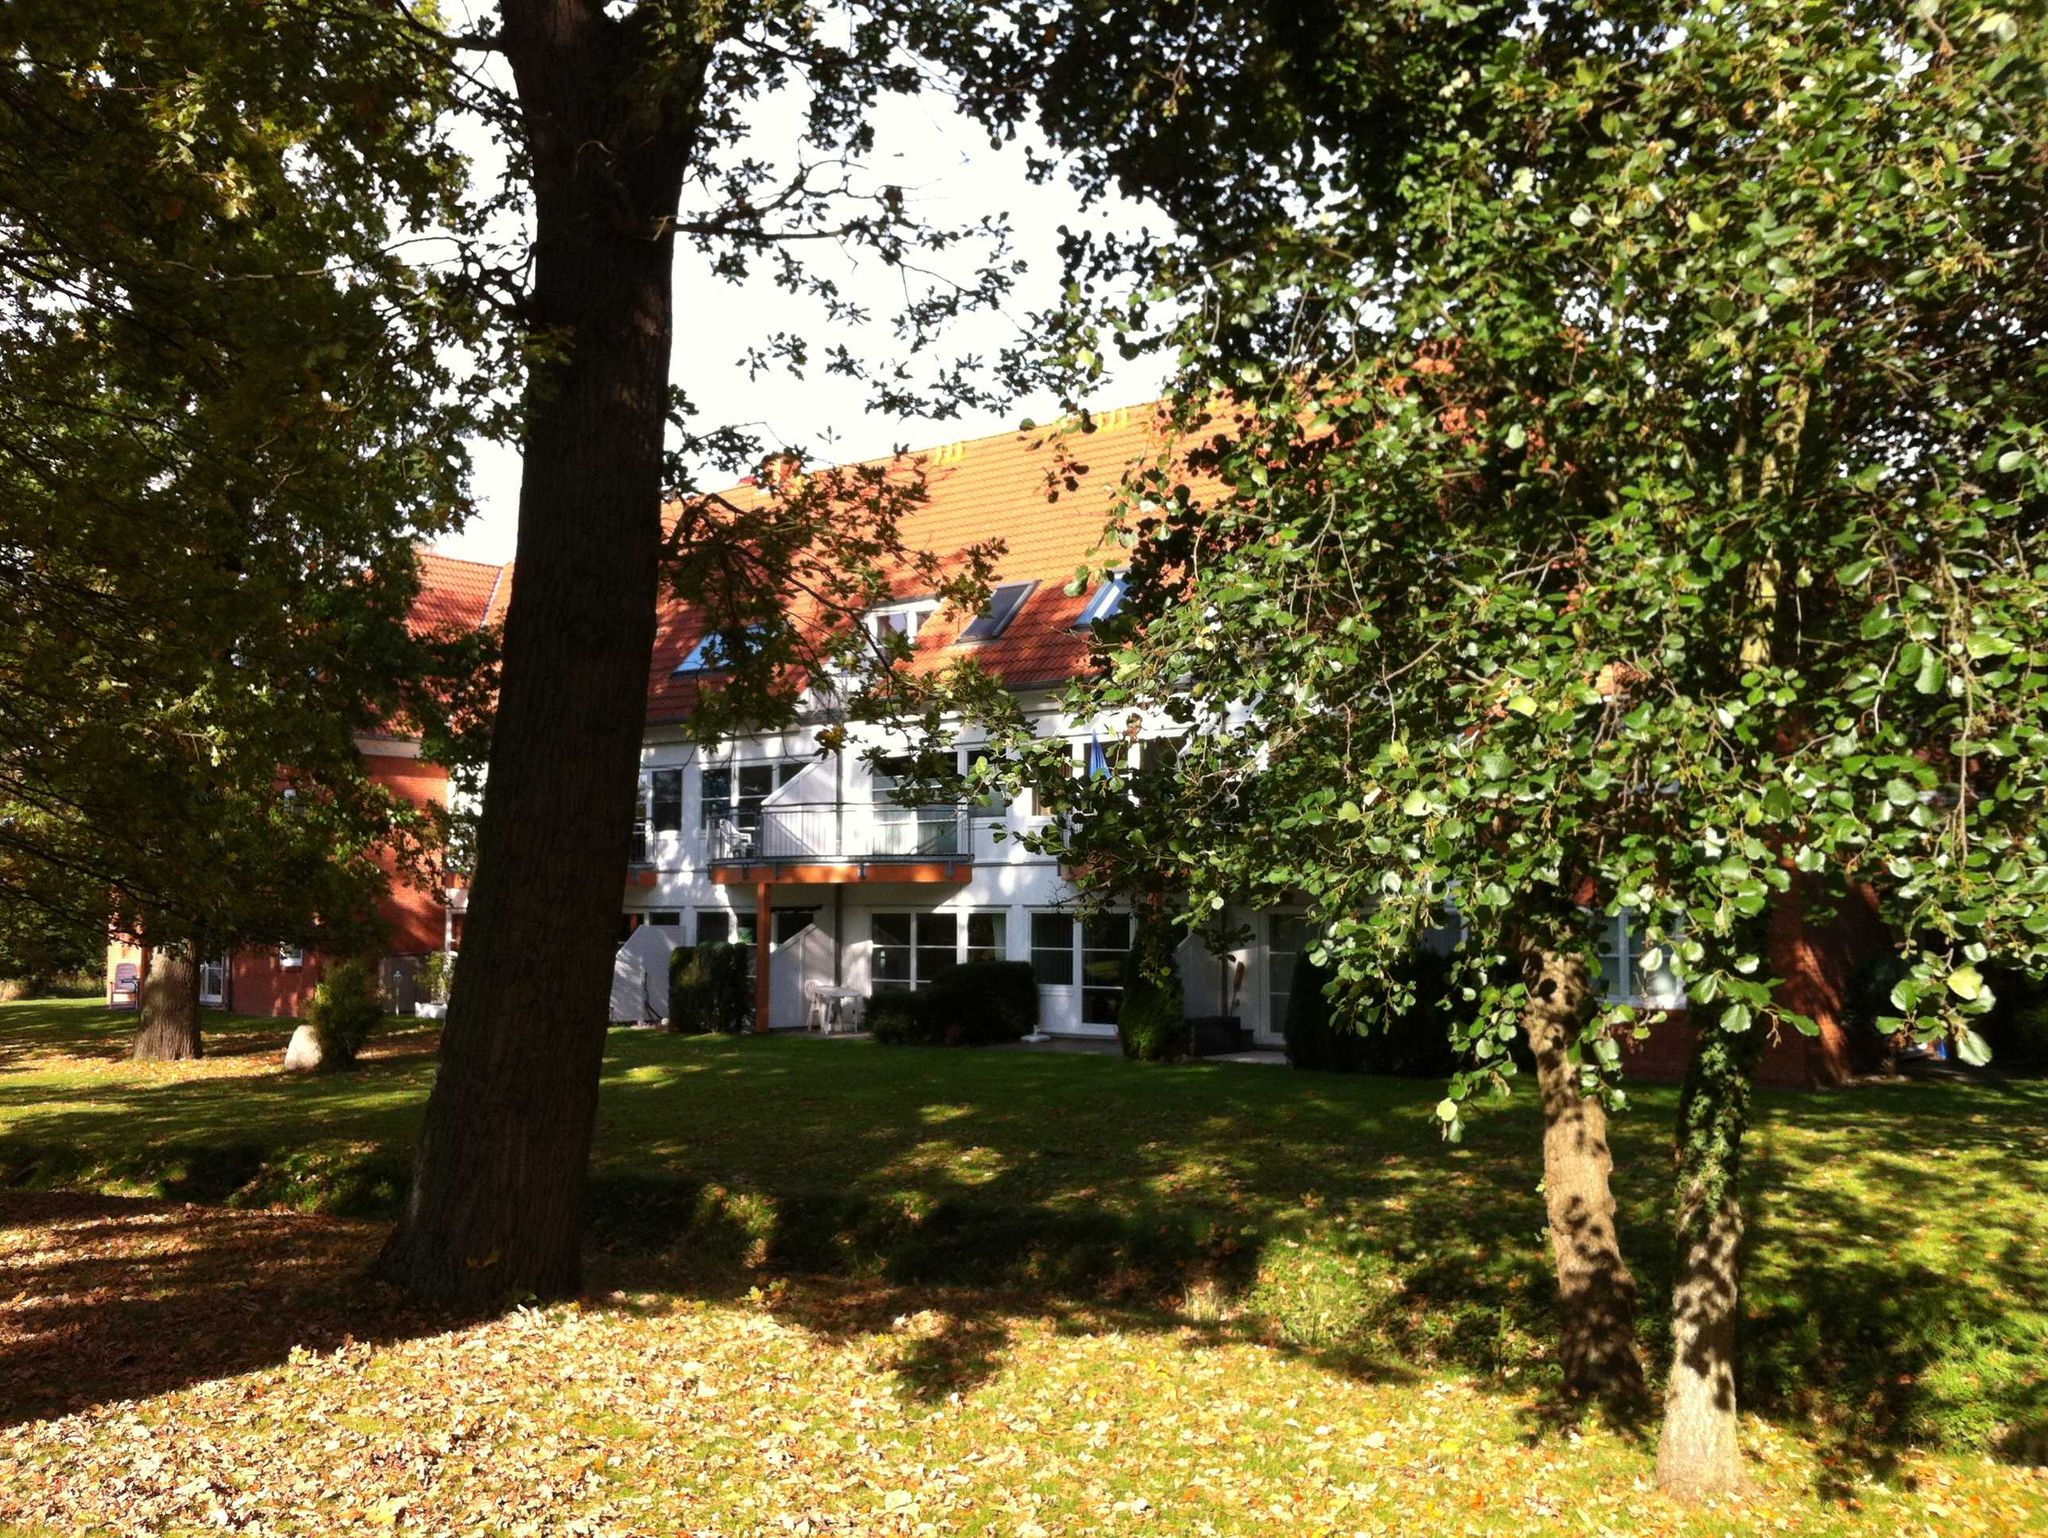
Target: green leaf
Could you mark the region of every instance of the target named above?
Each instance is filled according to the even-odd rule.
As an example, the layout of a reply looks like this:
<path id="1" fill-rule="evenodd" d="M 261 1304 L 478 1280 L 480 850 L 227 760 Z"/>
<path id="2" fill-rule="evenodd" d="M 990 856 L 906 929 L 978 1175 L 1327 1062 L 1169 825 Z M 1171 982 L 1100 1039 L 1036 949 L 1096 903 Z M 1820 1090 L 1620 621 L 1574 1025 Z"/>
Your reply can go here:
<path id="1" fill-rule="evenodd" d="M 1958 1030 L 1955 1040 L 1958 1055 L 1963 1062 L 1973 1067 L 1984 1067 L 1991 1061 L 1992 1051 L 1988 1043 L 1973 1029 L 1964 1026 Z"/>
<path id="2" fill-rule="evenodd" d="M 1982 995 L 1985 989 L 1985 980 L 1980 972 L 1973 966 L 1966 965 L 1949 973 L 1945 983 L 1950 991 L 1966 1001 L 1974 1001 Z"/>

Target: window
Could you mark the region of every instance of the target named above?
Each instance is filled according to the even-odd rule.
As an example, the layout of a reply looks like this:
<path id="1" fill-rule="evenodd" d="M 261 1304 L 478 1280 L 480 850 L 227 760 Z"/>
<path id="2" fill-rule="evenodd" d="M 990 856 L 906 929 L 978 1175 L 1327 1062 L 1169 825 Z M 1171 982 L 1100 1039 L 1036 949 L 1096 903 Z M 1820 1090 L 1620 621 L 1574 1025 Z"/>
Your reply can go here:
<path id="1" fill-rule="evenodd" d="M 1278 1034 L 1284 1031 L 1290 1002 L 1293 976 L 1300 954 L 1306 947 L 1307 934 L 1305 920 L 1297 915 L 1273 914 L 1268 919 L 1267 1031 Z"/>
<path id="2" fill-rule="evenodd" d="M 282 967 L 294 969 L 302 967 L 305 959 L 304 947 L 293 945 L 279 945 L 279 962 Z"/>
<path id="3" fill-rule="evenodd" d="M 773 911 L 773 929 L 774 943 L 778 946 L 786 944 L 815 922 L 816 908 L 778 908 Z"/>
<path id="4" fill-rule="evenodd" d="M 636 788 L 635 810 L 629 845 L 629 863 L 636 865 L 646 864 L 650 862 L 648 784 L 643 779 Z"/>
<path id="5" fill-rule="evenodd" d="M 870 792 L 875 828 L 875 853 L 882 855 L 952 855 L 960 852 L 959 815 L 956 805 L 940 802 L 907 807 L 895 799 L 900 785 L 917 777 L 915 761 L 906 757 L 879 759 L 871 772 Z"/>
<path id="6" fill-rule="evenodd" d="M 1084 628 L 1119 613 L 1125 594 L 1127 572 L 1118 571 L 1108 575 L 1088 601 L 1076 623 Z"/>
<path id="7" fill-rule="evenodd" d="M 199 965 L 199 1003 L 220 1006 L 225 1002 L 228 965 L 226 956 L 203 960 Z"/>
<path id="8" fill-rule="evenodd" d="M 765 636 L 765 626 L 751 624 L 736 632 L 707 631 L 674 670 L 673 676 L 706 672 L 729 671 L 733 664 L 732 650 L 738 650 L 742 661 L 758 650 Z M 735 635 L 739 639 L 735 649 L 732 639 Z"/>
<path id="9" fill-rule="evenodd" d="M 948 913 L 881 912 L 871 915 L 871 986 L 875 992 L 910 991 L 929 986 L 937 977 L 968 960 L 1003 959 L 1006 931 L 1005 915 L 994 913 L 959 915 Z"/>
<path id="10" fill-rule="evenodd" d="M 1068 913 L 1040 913 L 1031 914 L 1031 959 L 1036 980 L 1042 986 L 1071 986 L 1074 980 L 1074 920 Z"/>
<path id="11" fill-rule="evenodd" d="M 727 943 L 753 944 L 758 934 L 758 915 L 752 912 L 734 914 L 719 910 L 700 910 L 696 914 L 696 944 Z"/>
<path id="12" fill-rule="evenodd" d="M 1122 1000 L 1124 971 L 1131 942 L 1131 920 L 1128 914 L 1096 914 L 1080 921 L 1081 936 L 1082 1024 L 1115 1026 Z"/>
<path id="13" fill-rule="evenodd" d="M 623 913 L 619 933 L 619 939 L 621 943 L 628 939 L 644 920 L 644 915 L 638 912 L 628 911 Z"/>
<path id="14" fill-rule="evenodd" d="M 970 814 L 978 818 L 1002 819 L 1007 815 L 1009 804 L 1005 792 L 999 787 L 992 784 L 980 792 L 979 797 L 970 803 Z M 989 761 L 992 755 L 985 749 L 966 750 L 962 776 L 972 777 L 978 766 Z"/>
<path id="15" fill-rule="evenodd" d="M 1039 584 L 1035 580 L 999 584 L 991 593 L 987 606 L 964 627 L 959 636 L 961 642 L 976 642 L 994 639 L 1004 632 Z"/>
<path id="16" fill-rule="evenodd" d="M 655 910 L 647 913 L 645 922 L 656 927 L 680 929 L 682 918 L 680 911 L 670 910 Z"/>
<path id="17" fill-rule="evenodd" d="M 657 833 L 678 833 L 682 826 L 682 771 L 678 769 L 655 769 L 651 776 L 652 829 Z"/>
<path id="18" fill-rule="evenodd" d="M 914 643 L 922 628 L 939 606 L 936 599 L 922 599 L 875 609 L 863 616 L 863 626 L 872 640 L 879 645 L 885 645 L 899 636 L 905 643 Z"/>
<path id="19" fill-rule="evenodd" d="M 1686 1001 L 1684 987 L 1670 964 L 1668 954 L 1660 956 L 1655 969 L 1643 967 L 1641 957 L 1651 948 L 1636 931 L 1626 910 L 1608 918 L 1599 950 L 1605 995 L 1610 1001 L 1662 1008 L 1682 1008 Z"/>
<path id="20" fill-rule="evenodd" d="M 786 785 L 806 766 L 799 761 L 708 766 L 702 776 L 702 822 L 707 829 L 726 822 L 743 832 L 753 833 L 760 825 L 762 803 L 777 790 Z"/>

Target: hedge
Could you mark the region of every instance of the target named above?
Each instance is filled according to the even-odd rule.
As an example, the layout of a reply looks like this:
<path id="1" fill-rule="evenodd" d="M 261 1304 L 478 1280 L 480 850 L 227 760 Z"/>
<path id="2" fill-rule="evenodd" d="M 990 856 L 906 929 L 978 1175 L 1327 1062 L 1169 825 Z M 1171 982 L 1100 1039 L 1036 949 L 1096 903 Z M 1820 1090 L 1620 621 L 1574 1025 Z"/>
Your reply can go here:
<path id="1" fill-rule="evenodd" d="M 1175 1061 L 1188 1056 L 1191 1046 L 1189 1025 L 1185 1017 L 1184 992 L 1175 956 L 1176 934 L 1165 926 L 1140 917 L 1125 964 L 1123 995 L 1117 1019 L 1118 1038 L 1125 1058 L 1144 1061 Z"/>
<path id="2" fill-rule="evenodd" d="M 868 1002 L 864 1021 L 876 1040 L 887 1044 L 985 1045 L 1014 1041 L 1035 1030 L 1038 1022 L 1038 990 L 1030 963 L 988 960 L 965 963 L 939 974 L 926 989 L 915 992 L 878 992 Z"/>
<path id="3" fill-rule="evenodd" d="M 669 1028 L 672 1032 L 694 1034 L 713 1032 L 740 1034 L 751 1030 L 754 1022 L 755 992 L 751 946 L 721 942 L 709 942 L 693 947 L 679 947 L 671 954 Z"/>

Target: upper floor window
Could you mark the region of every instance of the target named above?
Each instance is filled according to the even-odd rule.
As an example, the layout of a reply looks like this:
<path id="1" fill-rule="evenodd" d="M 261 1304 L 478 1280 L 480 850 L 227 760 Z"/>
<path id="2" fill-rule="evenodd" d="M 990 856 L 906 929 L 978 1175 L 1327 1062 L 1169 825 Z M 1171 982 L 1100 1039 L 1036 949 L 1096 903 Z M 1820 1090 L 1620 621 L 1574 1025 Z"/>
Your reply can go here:
<path id="1" fill-rule="evenodd" d="M 1033 580 L 999 584 L 991 593 L 987 606 L 965 626 L 958 638 L 964 643 L 990 640 L 1002 635 L 1038 584 Z"/>
<path id="2" fill-rule="evenodd" d="M 914 643 L 922 628 L 939 607 L 936 599 L 922 599 L 887 606 L 869 611 L 863 618 L 862 623 L 870 638 L 878 644 L 885 644 L 893 637 L 900 637 L 907 643 Z"/>
<path id="3" fill-rule="evenodd" d="M 672 676 L 702 672 L 727 671 L 734 665 L 733 648 L 725 634 L 713 629 L 701 637 L 675 669 Z M 755 649 L 764 632 L 763 626 L 749 625 L 739 634 L 741 638 L 737 649 L 742 653 L 741 660 Z"/>
<path id="4" fill-rule="evenodd" d="M 1080 626 L 1089 626 L 1115 615 L 1119 612 L 1125 596 L 1127 572 L 1117 571 L 1108 575 L 1090 598 L 1076 623 Z"/>
<path id="5" fill-rule="evenodd" d="M 761 804 L 807 767 L 801 760 L 732 764 L 704 768 L 702 779 L 702 820 L 707 828 L 727 820 L 746 830 L 758 826 Z"/>

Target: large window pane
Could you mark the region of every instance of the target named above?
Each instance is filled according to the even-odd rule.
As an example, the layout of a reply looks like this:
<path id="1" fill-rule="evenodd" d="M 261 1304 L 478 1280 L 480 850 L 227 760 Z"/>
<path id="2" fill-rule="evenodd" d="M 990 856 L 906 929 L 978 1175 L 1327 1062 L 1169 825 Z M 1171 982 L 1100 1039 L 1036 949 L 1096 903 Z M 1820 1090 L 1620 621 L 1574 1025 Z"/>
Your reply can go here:
<path id="1" fill-rule="evenodd" d="M 1290 1005 L 1293 973 L 1306 938 L 1305 921 L 1297 915 L 1272 915 L 1269 919 L 1267 1029 L 1276 1033 L 1284 1030 Z"/>
<path id="2" fill-rule="evenodd" d="M 992 961 L 1005 959 L 1006 953 L 1006 915 L 998 913 L 976 913 L 967 918 L 967 940 L 966 961 Z"/>
<path id="3" fill-rule="evenodd" d="M 1031 917 L 1031 957 L 1037 983 L 1046 986 L 1071 986 L 1074 980 L 1074 956 L 1075 922 L 1070 915 L 1061 913 L 1033 913 Z"/>
<path id="4" fill-rule="evenodd" d="M 1131 920 L 1128 914 L 1098 914 L 1085 919 L 1082 925 L 1082 1022 L 1093 1025 L 1115 1025 L 1122 1001 L 1122 982 L 1131 939 Z"/>
<path id="5" fill-rule="evenodd" d="M 928 985 L 935 977 L 958 964 L 958 920 L 953 914 L 921 914 L 915 916 L 915 938 L 914 978 L 918 986 Z"/>
<path id="6" fill-rule="evenodd" d="M 906 913 L 877 913 L 871 917 L 871 973 L 873 988 L 877 991 L 908 991 L 914 986 L 912 956 L 913 916 Z"/>
<path id="7" fill-rule="evenodd" d="M 656 769 L 651 774 L 652 827 L 656 833 L 680 831 L 682 824 L 682 773 L 680 769 Z"/>

